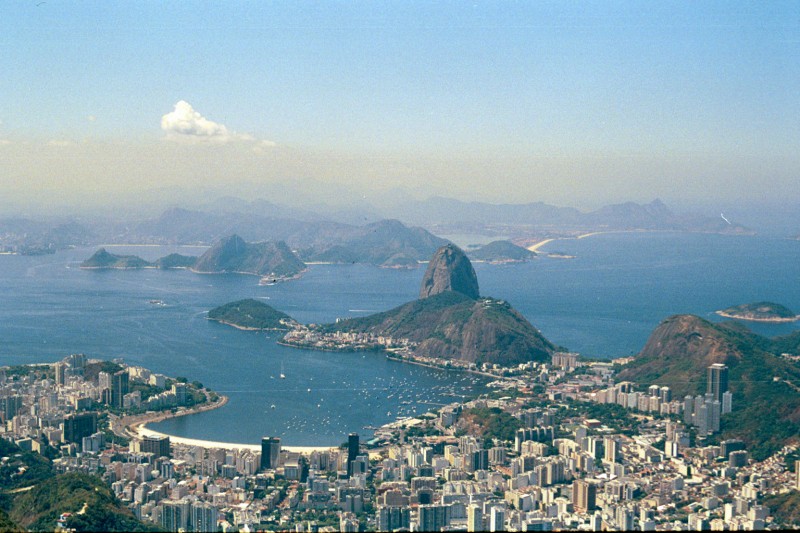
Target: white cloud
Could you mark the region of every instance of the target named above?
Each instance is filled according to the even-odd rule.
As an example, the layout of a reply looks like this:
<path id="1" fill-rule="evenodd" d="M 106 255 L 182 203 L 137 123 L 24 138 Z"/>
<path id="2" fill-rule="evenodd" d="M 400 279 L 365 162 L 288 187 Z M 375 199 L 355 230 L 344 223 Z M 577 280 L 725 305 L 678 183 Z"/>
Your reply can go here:
<path id="1" fill-rule="evenodd" d="M 48 146 L 57 147 L 66 147 L 75 146 L 76 144 L 75 142 L 68 140 L 50 140 L 47 144 Z"/>
<path id="2" fill-rule="evenodd" d="M 12 144 L 12 141 L 5 139 L 0 139 L 0 145 L 8 145 Z"/>
<path id="3" fill-rule="evenodd" d="M 260 140 L 249 134 L 231 131 L 225 125 L 206 119 L 187 102 L 182 100 L 175 104 L 173 111 L 161 117 L 161 129 L 165 132 L 167 140 L 183 142 L 203 142 L 226 143 L 233 141 L 252 143 L 265 146 L 274 145 L 271 141 Z"/>

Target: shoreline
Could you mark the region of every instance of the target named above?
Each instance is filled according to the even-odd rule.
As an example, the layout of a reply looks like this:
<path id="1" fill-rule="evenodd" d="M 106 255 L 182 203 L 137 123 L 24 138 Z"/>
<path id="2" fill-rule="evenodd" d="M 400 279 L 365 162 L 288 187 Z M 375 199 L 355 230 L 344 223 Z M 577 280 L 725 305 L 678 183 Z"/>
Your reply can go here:
<path id="1" fill-rule="evenodd" d="M 800 320 L 800 315 L 796 315 L 794 318 L 787 317 L 761 318 L 730 314 L 723 311 L 715 311 L 716 314 L 725 318 L 754 322 L 769 323 L 791 323 Z"/>
<path id="2" fill-rule="evenodd" d="M 230 322 L 219 319 L 213 318 L 206 316 L 206 320 L 216 322 L 228 326 L 233 327 L 239 330 L 245 331 L 266 332 L 272 331 L 273 332 L 285 332 L 290 330 L 271 328 L 261 328 L 245 326 L 238 325 Z"/>
<path id="3" fill-rule="evenodd" d="M 168 411 L 148 413 L 133 416 L 131 421 L 124 418 L 116 420 L 124 426 L 114 433 L 127 438 L 141 438 L 145 436 L 170 437 L 170 444 L 199 447 L 207 449 L 224 449 L 228 450 L 243 449 L 261 452 L 261 444 L 254 444 L 234 443 L 182 437 L 161 432 L 148 428 L 148 424 L 156 423 L 169 419 L 201 413 L 222 407 L 228 403 L 230 397 L 223 395 L 219 395 L 219 401 L 210 404 L 205 403 L 193 408 L 175 412 Z M 282 445 L 281 448 L 290 452 L 305 453 L 310 453 L 314 451 L 326 451 L 338 448 L 334 446 L 300 446 Z"/>

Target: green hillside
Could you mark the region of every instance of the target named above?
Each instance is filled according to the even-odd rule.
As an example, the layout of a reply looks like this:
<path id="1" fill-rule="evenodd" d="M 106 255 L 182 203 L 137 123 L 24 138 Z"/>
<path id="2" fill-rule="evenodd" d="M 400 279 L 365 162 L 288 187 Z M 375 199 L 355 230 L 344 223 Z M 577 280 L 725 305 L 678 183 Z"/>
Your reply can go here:
<path id="1" fill-rule="evenodd" d="M 226 304 L 215 308 L 208 312 L 208 319 L 247 329 L 272 330 L 290 330 L 290 324 L 296 322 L 288 315 L 276 310 L 270 306 L 254 299 L 245 299 Z"/>
<path id="2" fill-rule="evenodd" d="M 689 315 L 677 315 L 662 322 L 651 335 L 644 348 L 618 376 L 619 380 L 631 380 L 642 386 L 653 384 L 669 386 L 677 398 L 690 394 L 705 393 L 707 384 L 706 368 L 715 362 L 729 366 L 729 388 L 733 394 L 733 412 L 722 418 L 722 438 L 742 438 L 755 458 L 766 457 L 800 434 L 800 366 L 779 356 L 775 349 L 789 341 L 785 338 L 770 339 L 757 335 L 740 325 L 714 324 L 698 317 Z"/>
<path id="3" fill-rule="evenodd" d="M 72 513 L 66 522 L 66 527 L 81 531 L 134 532 L 145 531 L 159 531 L 159 529 L 145 524 L 136 519 L 130 510 L 124 507 L 105 483 L 97 477 L 75 472 L 55 476 L 42 482 L 31 490 L 17 495 L 13 500 L 9 513 L 10 520 L 32 531 L 54 531 L 61 513 Z"/>
<path id="4" fill-rule="evenodd" d="M 364 332 L 378 335 L 409 339 L 420 344 L 414 353 L 423 356 L 461 360 L 480 364 L 485 362 L 504 365 L 513 365 L 530 361 L 546 361 L 557 348 L 552 344 L 521 315 L 506 302 L 490 298 L 482 298 L 475 300 L 455 291 L 447 291 L 427 298 L 410 302 L 391 310 L 366 317 L 346 320 L 322 327 L 325 332 L 342 331 Z"/>

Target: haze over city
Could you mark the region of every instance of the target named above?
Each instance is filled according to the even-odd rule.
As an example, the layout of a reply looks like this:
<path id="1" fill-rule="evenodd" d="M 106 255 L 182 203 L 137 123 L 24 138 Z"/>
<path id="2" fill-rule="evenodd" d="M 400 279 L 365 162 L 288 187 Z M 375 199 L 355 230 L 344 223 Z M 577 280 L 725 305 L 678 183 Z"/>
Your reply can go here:
<path id="1" fill-rule="evenodd" d="M 769 205 L 789 212 L 798 202 L 800 87 L 800 6 L 795 2 L 609 3 L 557 2 L 420 2 L 198 3 L 48 2 L 4 2 L 0 7 L 0 72 L 0 209 L 7 214 L 74 210 L 127 203 L 179 204 L 224 194 L 292 203 L 294 192 L 317 193 L 319 203 L 394 195 L 397 188 L 421 199 L 434 195 L 498 203 L 546 202 L 589 209 L 620 201 L 648 202 L 658 197 L 673 205 L 739 208 L 747 204 Z"/>

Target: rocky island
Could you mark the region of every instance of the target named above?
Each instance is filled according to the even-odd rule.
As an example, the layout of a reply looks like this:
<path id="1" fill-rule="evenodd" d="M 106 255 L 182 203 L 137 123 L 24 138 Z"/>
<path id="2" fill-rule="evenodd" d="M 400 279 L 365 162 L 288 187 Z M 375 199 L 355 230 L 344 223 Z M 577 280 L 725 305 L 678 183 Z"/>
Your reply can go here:
<path id="1" fill-rule="evenodd" d="M 780 323 L 785 322 L 792 322 L 800 319 L 794 312 L 782 305 L 770 302 L 757 302 L 759 303 L 744 304 L 731 307 L 722 310 L 716 311 L 716 314 L 728 318 L 751 321 Z"/>
<path id="2" fill-rule="evenodd" d="M 473 261 L 482 261 L 492 263 L 512 263 L 528 261 L 534 259 L 537 255 L 536 253 L 507 240 L 498 240 L 489 243 L 468 253 L 468 254 Z"/>
<path id="3" fill-rule="evenodd" d="M 286 331 L 295 327 L 299 324 L 288 315 L 279 311 L 264 303 L 253 299 L 245 299 L 226 304 L 213 309 L 208 312 L 207 319 L 246 330 L 277 330 Z"/>
<path id="4" fill-rule="evenodd" d="M 99 248 L 92 256 L 81 263 L 80 267 L 84 269 L 135 269 L 153 267 L 151 263 L 137 256 L 131 255 L 118 255 L 109 253 L 105 248 Z"/>

